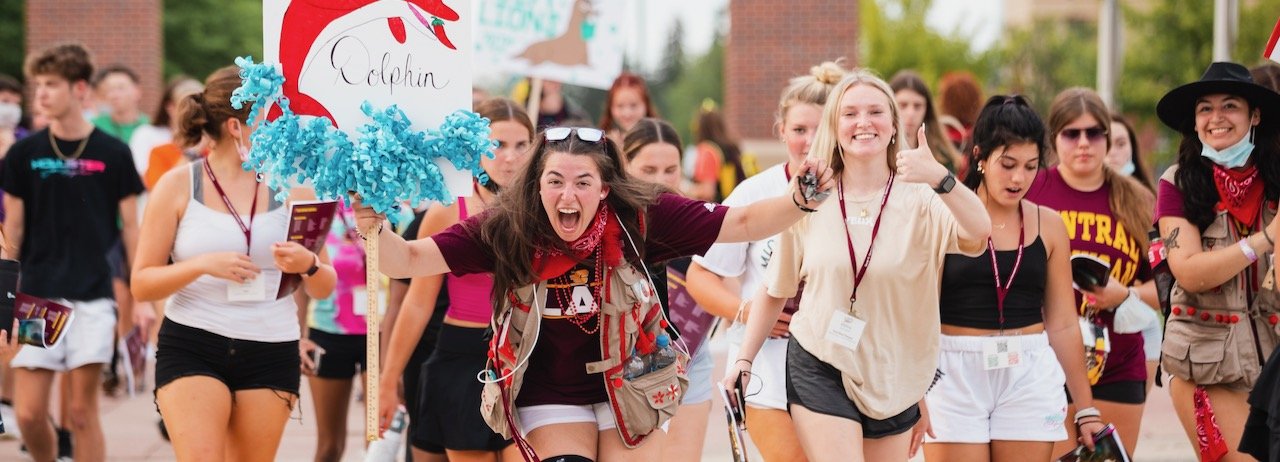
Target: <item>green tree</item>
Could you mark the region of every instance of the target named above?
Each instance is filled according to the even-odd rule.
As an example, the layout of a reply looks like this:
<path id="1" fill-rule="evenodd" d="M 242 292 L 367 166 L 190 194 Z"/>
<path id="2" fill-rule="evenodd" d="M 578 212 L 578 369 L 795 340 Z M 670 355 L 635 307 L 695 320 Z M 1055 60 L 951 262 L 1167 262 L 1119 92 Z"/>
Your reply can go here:
<path id="1" fill-rule="evenodd" d="M 1213 2 L 1187 2 L 1176 0 L 1158 0 L 1145 10 L 1125 7 L 1127 43 L 1124 70 L 1117 89 L 1119 105 L 1123 112 L 1163 127 L 1155 121 L 1155 106 L 1163 95 L 1177 86 L 1197 80 L 1212 60 L 1213 32 Z M 1280 11 L 1280 0 L 1242 1 L 1237 38 L 1231 60 L 1252 66 L 1262 61 L 1261 55 Z M 1172 161 L 1176 147 L 1175 132 L 1166 128 L 1162 130 L 1162 140 L 1153 153 L 1157 165 L 1165 165 Z"/>
<path id="2" fill-rule="evenodd" d="M 200 79 L 217 69 L 232 64 L 236 56 L 251 55 L 260 62 L 263 56 L 262 27 L 263 22 L 261 2 L 256 0 L 164 0 L 163 32 L 164 36 L 164 70 L 166 75 L 181 73 Z"/>
<path id="3" fill-rule="evenodd" d="M 709 98 L 720 104 L 724 102 L 723 84 L 724 80 L 724 41 L 721 31 L 716 31 L 716 35 L 711 45 L 706 53 L 691 60 L 684 66 L 678 77 L 667 85 L 661 94 L 659 107 L 663 108 L 662 117 L 671 123 L 686 144 L 692 142 L 692 123 L 703 100 Z"/>
<path id="4" fill-rule="evenodd" d="M 860 2 L 860 36 L 859 45 L 860 65 L 875 70 L 887 79 L 900 70 L 912 69 L 919 73 L 926 82 L 936 82 L 941 75 L 951 70 L 967 70 L 984 79 L 991 78 L 993 66 L 990 57 L 972 51 L 970 38 L 958 31 L 942 32 L 933 29 L 926 24 L 926 15 L 933 4 L 933 0 L 864 0 Z"/>
<path id="5" fill-rule="evenodd" d="M 1040 114 L 1047 114 L 1050 103 L 1057 93 L 1069 87 L 1080 86 L 1092 87 L 1096 84 L 1097 40 L 1097 27 L 1093 22 L 1072 21 L 1040 20 L 1027 27 L 1010 31 L 1004 41 L 1004 46 L 989 52 L 1001 65 L 993 86 L 1004 93 L 1015 93 L 1027 96 Z"/>
<path id="6" fill-rule="evenodd" d="M 9 51 L 5 53 L 0 53 L 0 73 L 7 74 L 22 80 L 23 76 L 23 68 L 25 44 L 25 0 L 0 0 L 0 43 L 4 43 Z"/>
<path id="7" fill-rule="evenodd" d="M 684 41 L 685 29 L 681 20 L 677 19 L 669 33 L 658 69 L 648 80 L 649 87 L 659 114 L 664 117 L 670 114 L 673 108 L 669 107 L 666 99 L 655 96 L 666 92 L 685 70 L 687 58 L 684 48 Z"/>

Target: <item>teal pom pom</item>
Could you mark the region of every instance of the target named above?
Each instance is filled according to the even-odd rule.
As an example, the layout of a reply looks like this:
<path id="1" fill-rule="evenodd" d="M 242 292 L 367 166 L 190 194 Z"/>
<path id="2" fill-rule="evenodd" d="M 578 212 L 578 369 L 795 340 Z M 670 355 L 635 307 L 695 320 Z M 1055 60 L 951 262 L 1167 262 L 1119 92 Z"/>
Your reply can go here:
<path id="1" fill-rule="evenodd" d="M 289 184 L 310 182 L 318 197 L 329 199 L 342 198 L 353 192 L 361 196 L 364 204 L 397 220 L 400 215 L 389 213 L 403 203 L 415 204 L 427 200 L 451 204 L 455 197 L 445 186 L 445 177 L 435 160 L 442 159 L 458 169 L 472 171 L 483 184 L 490 180 L 479 165 L 482 154 L 492 158 L 496 143 L 490 140 L 489 120 L 471 111 L 460 110 L 448 116 L 440 127 L 423 132 L 413 130 L 406 114 L 394 105 L 379 111 L 366 101 L 360 109 L 371 121 L 357 129 L 359 134 L 354 141 L 324 118 L 312 118 L 305 121 L 290 110 L 288 99 L 282 97 L 283 78 L 274 65 L 254 63 L 250 57 L 236 58 L 243 83 L 231 96 L 232 107 L 239 109 L 251 103 L 250 121 L 255 119 L 258 112 L 272 103 L 280 105 L 282 116 L 261 124 L 252 135 L 252 147 L 244 166 L 265 176 L 268 186 L 277 191 L 277 198 L 286 198 Z"/>

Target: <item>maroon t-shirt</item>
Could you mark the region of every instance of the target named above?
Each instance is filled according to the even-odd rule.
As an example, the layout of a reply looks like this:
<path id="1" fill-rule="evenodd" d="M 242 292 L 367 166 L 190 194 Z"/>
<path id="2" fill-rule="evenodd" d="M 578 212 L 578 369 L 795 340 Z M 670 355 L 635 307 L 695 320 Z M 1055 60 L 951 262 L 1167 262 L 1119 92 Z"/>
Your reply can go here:
<path id="1" fill-rule="evenodd" d="M 583 405 L 604 402 L 608 400 L 603 378 L 598 374 L 587 374 L 585 364 L 601 360 L 597 315 L 578 326 L 571 317 L 562 316 L 563 300 L 570 300 L 569 291 L 551 288 L 549 292 L 537 344 L 532 352 L 519 396 L 516 401 L 518 406 L 550 404 Z M 704 253 L 716 240 L 729 207 L 689 199 L 673 194 L 662 194 L 646 213 L 646 234 L 642 243 L 650 271 L 664 271 L 660 263 L 675 258 Z M 490 255 L 502 249 L 487 249 L 467 229 L 474 229 L 477 217 L 473 217 L 465 222 L 457 224 L 432 237 L 454 275 L 492 272 L 494 262 Z M 569 271 L 586 273 L 589 287 L 600 277 L 590 268 L 579 266 Z M 631 247 L 624 236 L 623 247 Z"/>
<path id="2" fill-rule="evenodd" d="M 1109 203 L 1110 185 L 1105 184 L 1097 190 L 1089 192 L 1079 191 L 1066 184 L 1056 166 L 1041 172 L 1027 194 L 1027 200 L 1058 210 L 1066 226 L 1073 254 L 1089 254 L 1111 264 L 1111 276 L 1124 285 L 1130 286 L 1150 279 L 1150 266 L 1147 261 L 1145 249 L 1133 237 L 1148 230 L 1127 230 L 1112 212 Z M 1098 385 L 1117 382 L 1146 380 L 1144 341 L 1141 333 L 1120 334 L 1113 331 L 1114 310 L 1103 310 L 1097 318 L 1108 328 L 1112 349 L 1108 356 Z M 1082 294 L 1076 293 L 1077 307 L 1082 305 Z"/>

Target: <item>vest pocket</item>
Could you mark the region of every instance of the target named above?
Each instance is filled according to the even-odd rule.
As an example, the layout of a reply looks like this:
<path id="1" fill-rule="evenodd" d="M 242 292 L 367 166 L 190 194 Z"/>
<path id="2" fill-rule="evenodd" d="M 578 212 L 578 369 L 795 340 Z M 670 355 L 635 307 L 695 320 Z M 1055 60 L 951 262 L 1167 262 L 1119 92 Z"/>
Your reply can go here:
<path id="1" fill-rule="evenodd" d="M 1229 324 L 1204 324 L 1192 321 L 1174 321 L 1168 323 L 1162 348 L 1162 365 L 1164 370 L 1178 377 L 1200 385 L 1227 384 L 1243 379 L 1237 352 L 1228 350 L 1232 344 L 1233 330 Z"/>
<path id="2" fill-rule="evenodd" d="M 674 363 L 631 380 L 621 379 L 624 384 L 615 391 L 616 403 L 625 423 L 628 433 L 635 435 L 646 435 L 673 417 L 679 406 L 688 385 L 688 379 L 679 372 L 686 362 L 683 358 Z"/>

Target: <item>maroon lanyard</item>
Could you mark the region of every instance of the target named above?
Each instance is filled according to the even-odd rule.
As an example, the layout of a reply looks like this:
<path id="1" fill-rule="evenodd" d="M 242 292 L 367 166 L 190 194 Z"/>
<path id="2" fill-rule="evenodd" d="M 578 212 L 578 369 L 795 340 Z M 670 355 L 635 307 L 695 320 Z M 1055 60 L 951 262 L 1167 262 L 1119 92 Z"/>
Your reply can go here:
<path id="1" fill-rule="evenodd" d="M 256 211 L 259 187 L 255 181 L 253 200 L 250 211 L 249 221 L 247 225 L 236 210 L 231 201 L 221 186 L 212 169 L 207 159 L 204 162 L 205 171 L 228 210 L 242 231 L 245 237 L 247 249 L 247 254 L 251 253 L 251 229 Z"/>
<path id="2" fill-rule="evenodd" d="M 999 328 L 1003 332 L 1004 320 L 1004 302 L 1006 298 L 1015 277 L 1020 267 L 1025 246 L 1025 227 L 1023 216 L 1022 203 L 1018 202 L 1019 228 L 1019 235 L 1017 252 L 1014 265 L 1007 281 L 1001 287 L 1000 274 L 995 247 L 991 237 L 988 238 L 988 246 L 990 251 L 996 291 Z"/>
<path id="3" fill-rule="evenodd" d="M 843 177 L 838 182 L 839 202 L 843 225 L 846 232 L 846 239 L 851 265 L 854 271 L 853 287 L 850 298 L 850 309 L 856 300 L 858 288 L 865 275 L 870 262 L 875 241 L 881 222 L 882 215 L 894 181 L 895 173 L 891 172 L 885 187 L 885 191 L 873 227 L 868 251 L 860 268 L 856 265 L 856 256 L 850 233 L 843 189 Z"/>

